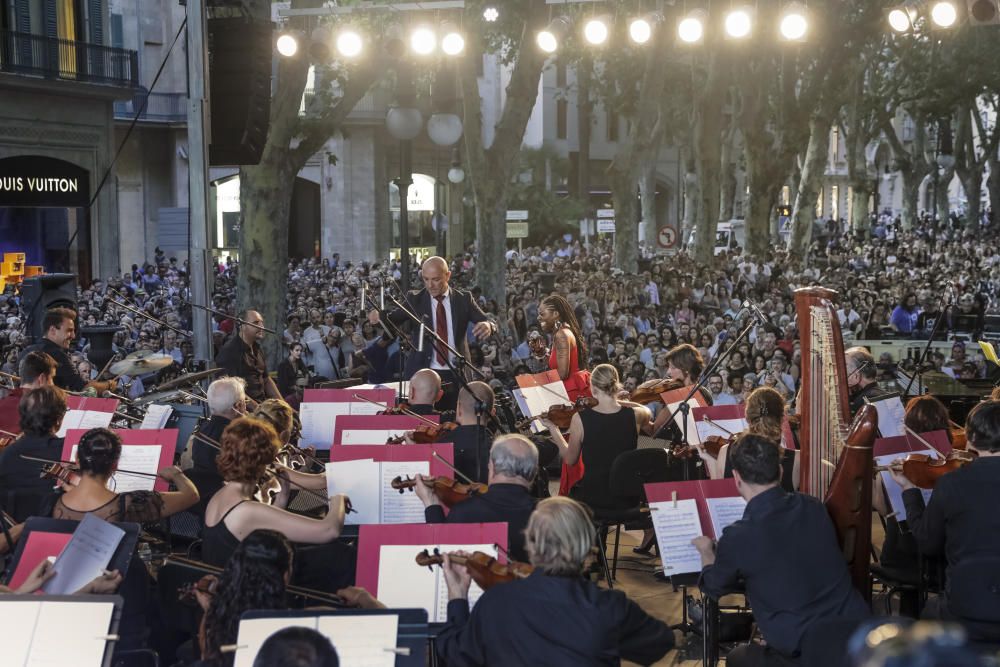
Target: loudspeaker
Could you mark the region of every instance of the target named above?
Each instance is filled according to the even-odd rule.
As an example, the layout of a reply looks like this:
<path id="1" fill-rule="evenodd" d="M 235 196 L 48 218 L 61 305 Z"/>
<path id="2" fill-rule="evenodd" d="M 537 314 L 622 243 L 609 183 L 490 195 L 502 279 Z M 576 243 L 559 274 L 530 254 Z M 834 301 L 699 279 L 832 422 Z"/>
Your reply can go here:
<path id="1" fill-rule="evenodd" d="M 555 282 L 556 274 L 549 272 L 538 272 L 536 276 L 539 286 L 539 291 L 547 295 L 555 290 Z"/>
<path id="2" fill-rule="evenodd" d="M 208 20 L 211 132 L 209 151 L 209 165 L 246 165 L 259 164 L 267 137 L 270 111 L 272 53 L 272 22 L 246 18 L 221 18 Z"/>
<path id="3" fill-rule="evenodd" d="M 106 364 L 114 357 L 113 344 L 113 338 L 116 333 L 125 329 L 119 326 L 96 326 L 92 327 L 81 327 L 79 334 L 89 342 L 88 358 L 98 372 L 103 370 Z"/>
<path id="4" fill-rule="evenodd" d="M 77 280 L 75 274 L 45 274 L 24 279 L 20 290 L 22 313 L 26 322 L 26 330 L 33 343 L 39 343 L 43 337 L 42 324 L 47 310 L 58 307 L 64 307 L 77 311 Z"/>

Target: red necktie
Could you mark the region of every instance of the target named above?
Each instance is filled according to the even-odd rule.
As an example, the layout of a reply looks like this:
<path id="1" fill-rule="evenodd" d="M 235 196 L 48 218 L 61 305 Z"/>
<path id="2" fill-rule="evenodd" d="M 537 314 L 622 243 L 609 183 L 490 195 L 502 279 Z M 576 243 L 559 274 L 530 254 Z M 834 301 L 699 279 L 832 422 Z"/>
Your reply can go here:
<path id="1" fill-rule="evenodd" d="M 448 342 L 448 335 L 447 316 L 443 301 L 446 296 L 442 295 L 434 297 L 437 301 L 436 314 L 436 323 L 435 327 L 437 336 L 442 340 Z M 447 351 L 441 344 L 435 346 L 438 364 L 442 365 L 446 365 L 447 359 Z"/>

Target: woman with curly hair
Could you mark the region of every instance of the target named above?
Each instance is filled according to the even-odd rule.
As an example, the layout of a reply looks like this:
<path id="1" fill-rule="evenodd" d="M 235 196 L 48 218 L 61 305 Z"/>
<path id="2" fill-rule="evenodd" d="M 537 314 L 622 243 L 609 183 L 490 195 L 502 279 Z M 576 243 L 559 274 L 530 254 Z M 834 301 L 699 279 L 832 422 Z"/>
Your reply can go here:
<path id="1" fill-rule="evenodd" d="M 300 564 L 297 583 L 332 592 L 354 582 L 354 549 L 334 541 L 341 533 L 348 504 L 347 496 L 337 494 L 329 497 L 329 509 L 321 520 L 292 513 L 276 506 L 256 501 L 254 497 L 260 482 L 266 478 L 269 465 L 273 464 L 280 445 L 278 433 L 270 423 L 254 416 L 235 419 L 223 432 L 217 466 L 225 485 L 212 498 L 206 508 L 203 536 L 203 556 L 206 562 L 220 566 L 224 565 L 246 537 L 255 530 L 263 529 L 278 530 L 290 540 L 301 545 L 321 545 L 298 548 Z M 304 478 L 324 477 L 294 473 Z"/>
<path id="2" fill-rule="evenodd" d="M 549 359 L 549 369 L 557 370 L 571 401 L 575 401 L 579 398 L 591 396 L 589 370 L 579 368 L 581 360 L 585 366 L 588 358 L 586 343 L 572 307 L 566 299 L 559 295 L 550 295 L 542 300 L 539 309 L 538 319 L 543 331 L 552 336 L 552 349 Z M 570 490 L 584 476 L 584 463 L 582 457 L 578 457 L 574 464 L 562 464 L 559 491 L 560 495 L 568 495 Z"/>

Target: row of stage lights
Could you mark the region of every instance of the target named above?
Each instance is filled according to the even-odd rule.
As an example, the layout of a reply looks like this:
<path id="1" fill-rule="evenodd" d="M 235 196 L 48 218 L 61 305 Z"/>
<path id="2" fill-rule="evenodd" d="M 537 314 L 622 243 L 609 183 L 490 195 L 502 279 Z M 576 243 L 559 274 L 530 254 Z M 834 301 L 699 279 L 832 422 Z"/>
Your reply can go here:
<path id="1" fill-rule="evenodd" d="M 428 56 L 440 49 L 446 56 L 457 56 L 464 52 L 465 38 L 454 24 L 445 22 L 436 30 L 428 25 L 418 25 L 408 34 L 409 49 L 418 56 Z M 318 49 L 328 53 L 331 42 L 339 55 L 346 58 L 355 58 L 364 51 L 365 39 L 361 32 L 351 27 L 341 28 L 334 37 L 327 28 L 322 26 L 313 30 L 309 43 L 311 50 Z M 290 58 L 298 54 L 303 35 L 293 31 L 282 31 L 276 41 L 276 49 L 281 56 Z M 398 49 L 402 51 L 401 33 L 396 30 L 389 30 L 389 39 L 399 44 Z M 324 57 L 313 52 L 313 56 Z"/>

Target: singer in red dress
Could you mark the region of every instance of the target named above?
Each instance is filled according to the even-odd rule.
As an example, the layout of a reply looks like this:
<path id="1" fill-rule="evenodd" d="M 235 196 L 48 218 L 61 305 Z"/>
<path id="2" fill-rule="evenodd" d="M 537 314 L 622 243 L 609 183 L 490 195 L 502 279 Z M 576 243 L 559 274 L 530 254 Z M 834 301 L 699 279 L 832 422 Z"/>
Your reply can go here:
<path id="1" fill-rule="evenodd" d="M 559 295 L 551 295 L 542 300 L 539 307 L 538 320 L 544 332 L 552 336 L 552 346 L 549 362 L 550 369 L 557 370 L 571 401 L 591 396 L 590 385 L 590 373 L 586 368 L 580 369 L 581 358 L 585 366 L 588 359 L 586 345 L 573 309 L 566 299 Z M 562 464 L 559 495 L 568 495 L 571 488 L 584 476 L 584 463 L 582 457 L 574 465 Z"/>

